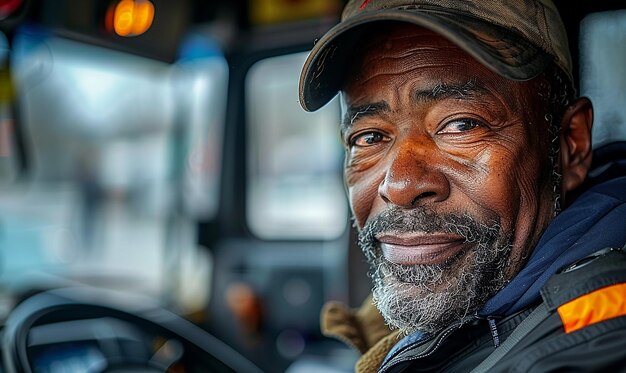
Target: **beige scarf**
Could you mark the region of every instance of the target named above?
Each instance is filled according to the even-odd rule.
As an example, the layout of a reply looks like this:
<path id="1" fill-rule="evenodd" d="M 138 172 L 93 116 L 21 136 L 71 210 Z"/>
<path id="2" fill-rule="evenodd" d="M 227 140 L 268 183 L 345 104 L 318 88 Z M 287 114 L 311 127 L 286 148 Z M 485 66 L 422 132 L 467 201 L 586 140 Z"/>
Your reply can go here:
<path id="1" fill-rule="evenodd" d="M 392 331 L 385 323 L 383 318 L 374 305 L 370 296 L 365 301 L 360 308 L 356 310 L 350 309 L 343 304 L 336 302 L 329 302 L 323 308 L 321 314 L 321 331 L 326 336 L 336 338 L 362 353 L 362 355 L 357 362 L 355 368 L 355 373 L 376 373 L 391 348 L 404 336 L 397 330 Z"/>

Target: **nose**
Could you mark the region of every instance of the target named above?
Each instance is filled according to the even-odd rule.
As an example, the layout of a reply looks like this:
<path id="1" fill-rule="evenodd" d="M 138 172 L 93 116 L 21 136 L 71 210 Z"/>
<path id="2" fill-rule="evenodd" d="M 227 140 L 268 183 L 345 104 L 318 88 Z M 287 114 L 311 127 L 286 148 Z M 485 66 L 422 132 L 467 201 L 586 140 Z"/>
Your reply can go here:
<path id="1" fill-rule="evenodd" d="M 388 168 L 384 179 L 379 186 L 378 193 L 387 204 L 392 204 L 402 208 L 412 208 L 418 205 L 426 205 L 446 200 L 450 193 L 450 184 L 446 176 L 439 168 L 439 163 L 434 155 L 427 150 L 414 147 L 406 147 L 398 152 Z"/>

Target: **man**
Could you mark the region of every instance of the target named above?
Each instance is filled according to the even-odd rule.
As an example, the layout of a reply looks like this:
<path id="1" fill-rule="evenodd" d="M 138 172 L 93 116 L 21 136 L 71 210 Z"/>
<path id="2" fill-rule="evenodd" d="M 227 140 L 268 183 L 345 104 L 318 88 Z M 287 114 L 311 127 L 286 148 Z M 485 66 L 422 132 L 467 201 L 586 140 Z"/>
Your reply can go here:
<path id="1" fill-rule="evenodd" d="M 611 172 L 588 177 L 592 162 L 591 136 L 592 108 L 588 98 L 574 99 L 571 59 L 562 22 L 554 5 L 548 0 L 485 1 L 383 0 L 352 0 L 345 8 L 341 22 L 318 41 L 303 68 L 299 101 L 309 112 L 320 108 L 340 90 L 344 117 L 340 132 L 346 149 L 345 180 L 360 244 L 371 267 L 373 302 L 384 319 L 384 325 L 368 300 L 356 314 L 335 303 L 325 308 L 323 331 L 344 340 L 364 353 L 357 365 L 357 371 L 479 371 L 626 370 L 626 255 L 620 249 L 626 242 L 626 174 L 621 160 L 603 168 Z"/>

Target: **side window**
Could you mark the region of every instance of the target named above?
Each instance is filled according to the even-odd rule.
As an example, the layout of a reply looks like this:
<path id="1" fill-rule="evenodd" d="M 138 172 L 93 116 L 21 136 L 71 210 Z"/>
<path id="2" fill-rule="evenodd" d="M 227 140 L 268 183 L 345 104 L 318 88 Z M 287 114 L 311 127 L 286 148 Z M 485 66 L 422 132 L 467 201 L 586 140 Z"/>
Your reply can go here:
<path id="1" fill-rule="evenodd" d="M 581 65 L 581 94 L 590 98 L 594 106 L 594 115 L 593 138 L 594 146 L 600 146 L 613 141 L 626 141 L 626 107 L 624 103 L 624 94 L 626 87 L 626 70 L 623 65 L 626 60 L 626 10 L 596 13 L 586 17 L 581 26 L 580 55 Z"/>
<path id="2" fill-rule="evenodd" d="M 266 239 L 332 239 L 342 234 L 346 228 L 348 215 L 341 174 L 343 154 L 339 139 L 338 125 L 340 118 L 339 106 L 337 98 L 316 113 L 307 113 L 298 104 L 298 81 L 300 71 L 306 57 L 306 52 L 270 58 L 257 62 L 249 71 L 246 83 L 247 94 L 248 154 L 247 218 L 249 227 L 256 236 Z"/>

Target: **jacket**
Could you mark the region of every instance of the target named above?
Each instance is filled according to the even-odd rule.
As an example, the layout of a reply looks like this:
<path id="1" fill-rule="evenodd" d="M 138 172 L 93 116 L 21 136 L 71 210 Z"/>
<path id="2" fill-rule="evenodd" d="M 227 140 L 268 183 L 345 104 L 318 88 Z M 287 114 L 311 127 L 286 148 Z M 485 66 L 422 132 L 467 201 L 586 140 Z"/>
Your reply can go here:
<path id="1" fill-rule="evenodd" d="M 330 303 L 322 310 L 322 331 L 349 344 L 363 354 L 355 366 L 356 372 L 469 372 L 478 366 L 480 371 L 500 372 L 505 371 L 526 372 L 571 371 L 626 372 L 626 265 L 626 253 L 622 250 L 600 250 L 607 248 L 622 248 L 626 243 L 626 163 L 614 154 L 626 154 L 626 143 L 617 143 L 600 156 L 595 169 L 602 171 L 591 172 L 582 194 L 549 225 L 525 266 L 506 287 L 489 300 L 479 312 L 456 322 L 431 336 L 418 333 L 406 336 L 389 329 L 369 298 L 357 312 L 337 303 Z M 536 325 L 511 347 L 522 329 L 526 329 L 531 315 L 539 307 L 546 310 Z M 493 355 L 502 354 L 495 362 Z M 506 342 L 513 333 L 517 336 Z M 492 363 L 485 368 L 485 361 Z"/>

